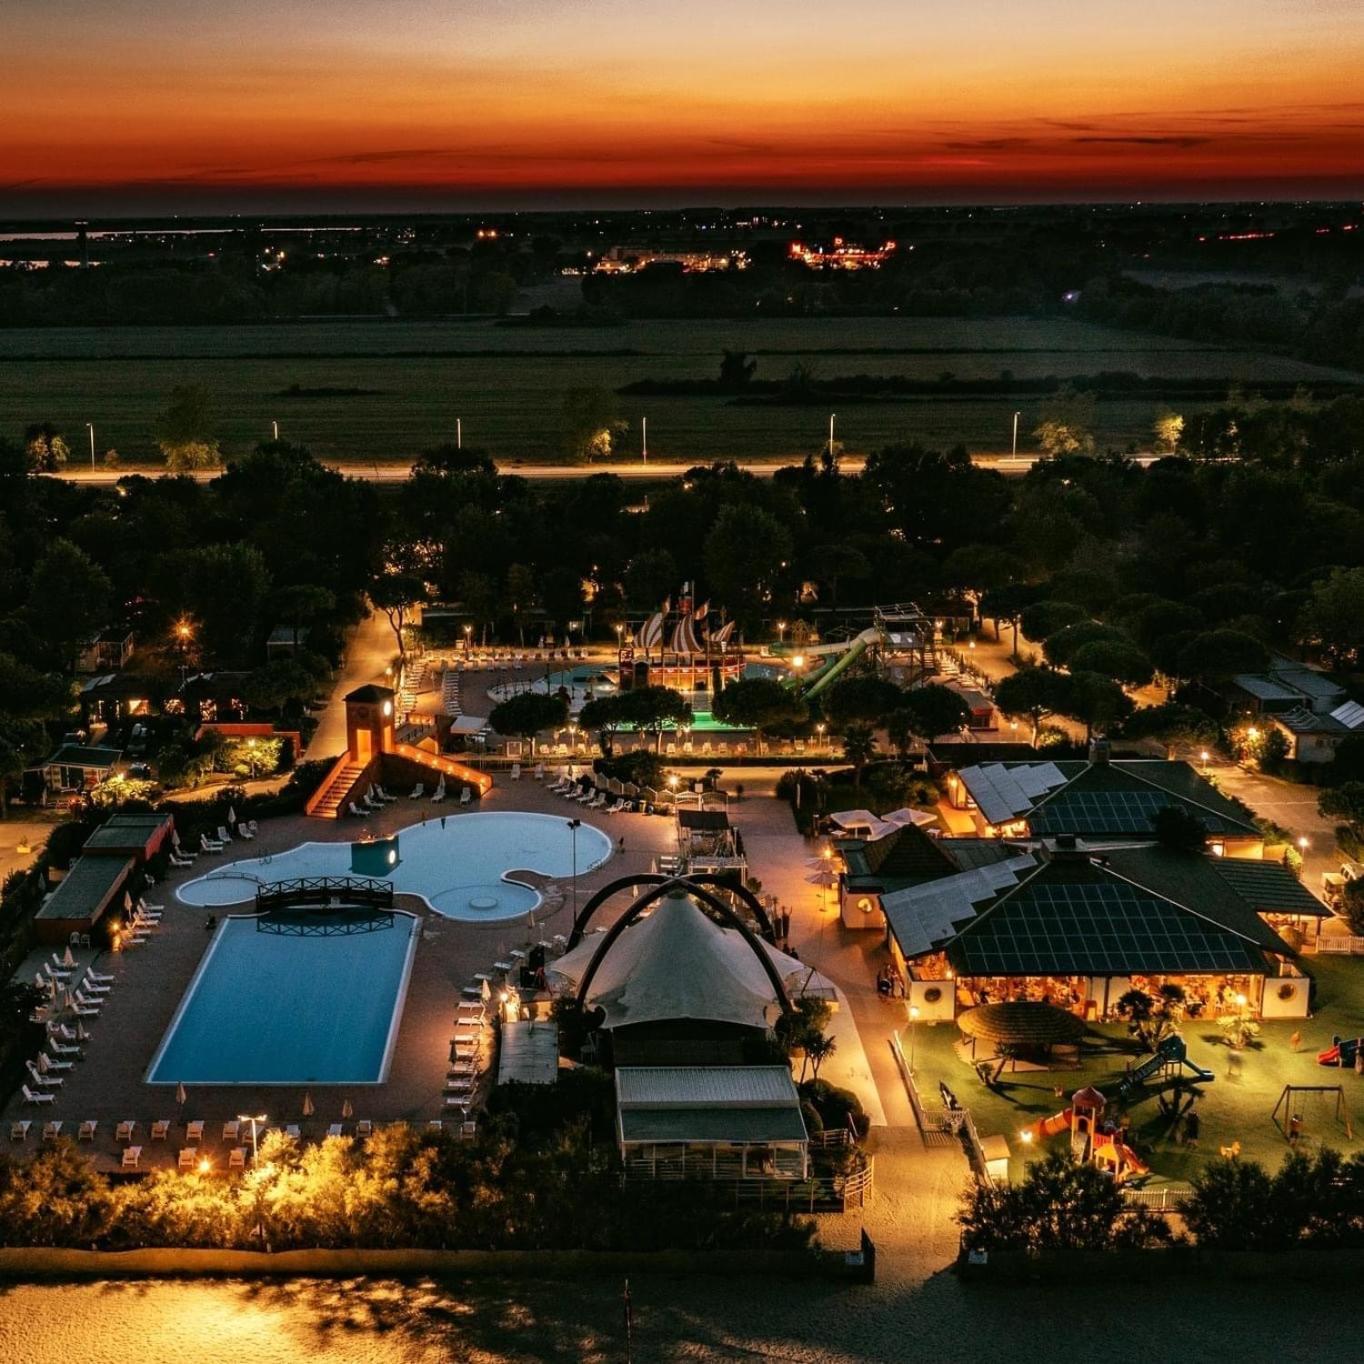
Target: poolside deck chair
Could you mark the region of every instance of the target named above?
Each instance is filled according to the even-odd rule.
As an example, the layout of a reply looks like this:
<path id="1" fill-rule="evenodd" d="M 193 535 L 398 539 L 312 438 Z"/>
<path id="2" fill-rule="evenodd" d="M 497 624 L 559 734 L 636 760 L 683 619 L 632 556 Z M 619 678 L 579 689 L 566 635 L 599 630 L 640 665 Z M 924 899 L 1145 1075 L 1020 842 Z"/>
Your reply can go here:
<path id="1" fill-rule="evenodd" d="M 78 1017 L 99 1017 L 99 1009 L 77 1004 L 72 1012 Z"/>
<path id="2" fill-rule="evenodd" d="M 301 1137 L 301 1130 L 299 1124 L 288 1124 L 283 1129 L 284 1134 L 289 1140 L 298 1141 Z"/>
<path id="3" fill-rule="evenodd" d="M 54 1059 L 45 1052 L 40 1052 L 37 1059 L 38 1068 L 44 1074 L 55 1072 L 70 1070 L 74 1068 L 74 1062 Z"/>
<path id="4" fill-rule="evenodd" d="M 228 1170 L 244 1170 L 246 1162 L 246 1147 L 238 1146 L 229 1150 L 228 1165 Z"/>
<path id="5" fill-rule="evenodd" d="M 139 897 L 137 904 L 137 909 L 142 913 L 149 915 L 157 916 L 164 914 L 166 906 L 164 904 L 160 904 L 149 902 L 143 897 Z"/>
<path id="6" fill-rule="evenodd" d="M 21 1085 L 21 1092 L 24 1099 L 28 1104 L 41 1105 L 56 1103 L 56 1094 L 30 1090 L 27 1085 Z"/>
<path id="7" fill-rule="evenodd" d="M 62 1043 L 50 1038 L 48 1044 L 50 1053 L 58 1057 L 79 1058 L 82 1054 L 80 1046 Z M 65 1065 L 70 1065 L 71 1061 L 67 1061 Z M 55 1060 L 51 1065 L 58 1065 Z"/>
<path id="8" fill-rule="evenodd" d="M 64 1125 L 63 1120 L 50 1120 L 44 1124 L 42 1135 L 42 1141 L 56 1141 L 61 1135 Z"/>
<path id="9" fill-rule="evenodd" d="M 202 1143 L 205 1120 L 194 1120 L 186 1123 L 186 1138 L 187 1144 Z"/>
<path id="10" fill-rule="evenodd" d="M 206 853 L 218 853 L 223 851 L 225 846 L 223 843 L 211 840 L 205 834 L 201 834 L 200 841 L 202 851 Z"/>
<path id="11" fill-rule="evenodd" d="M 66 965 L 54 951 L 51 955 L 51 965 L 44 968 L 55 974 L 68 975 L 77 968 L 73 965 Z"/>
<path id="12" fill-rule="evenodd" d="M 78 1131 L 78 1142 L 90 1141 L 94 1141 L 97 1129 L 97 1120 L 86 1120 L 81 1122 Z"/>
<path id="13" fill-rule="evenodd" d="M 182 1171 L 195 1169 L 199 1158 L 193 1148 L 186 1147 L 180 1149 L 177 1162 L 177 1168 Z"/>
<path id="14" fill-rule="evenodd" d="M 110 984 L 114 982 L 116 978 L 113 974 L 102 973 L 97 971 L 92 967 L 86 971 L 85 980 L 103 984 Z"/>
<path id="15" fill-rule="evenodd" d="M 355 1125 L 357 1137 L 368 1137 L 372 1134 L 373 1128 L 373 1124 L 371 1120 L 358 1120 Z"/>
<path id="16" fill-rule="evenodd" d="M 25 1142 L 32 1123 L 31 1119 L 20 1119 L 12 1122 L 10 1126 L 10 1141 L 15 1142 Z"/>
<path id="17" fill-rule="evenodd" d="M 151 1141 L 167 1140 L 171 1124 L 169 1120 L 155 1120 L 152 1125 L 151 1130 Z"/>
<path id="18" fill-rule="evenodd" d="M 60 1088 L 64 1082 L 61 1078 L 48 1075 L 38 1069 L 32 1061 L 26 1061 L 25 1066 L 36 1088 L 43 1090 Z"/>
<path id="19" fill-rule="evenodd" d="M 467 805 L 471 803 L 473 797 L 471 787 L 465 786 L 461 790 L 460 805 Z"/>
<path id="20" fill-rule="evenodd" d="M 138 1170 L 142 1151 L 142 1147 L 137 1145 L 130 1145 L 123 1150 L 120 1168 L 124 1170 Z"/>
<path id="21" fill-rule="evenodd" d="M 122 1143 L 131 1142 L 136 1128 L 136 1120 L 123 1120 L 118 1123 L 116 1129 L 116 1142 Z"/>
<path id="22" fill-rule="evenodd" d="M 227 830 L 225 825 L 219 825 L 217 829 L 217 841 L 225 845 L 232 841 L 232 836 Z"/>
<path id="23" fill-rule="evenodd" d="M 187 868 L 193 865 L 192 861 L 172 853 L 168 859 L 170 865 L 180 868 Z"/>
<path id="24" fill-rule="evenodd" d="M 438 784 L 436 789 L 430 798 L 431 803 L 439 803 L 444 801 L 447 795 L 445 783 L 443 777 Z"/>
<path id="25" fill-rule="evenodd" d="M 408 799 L 421 799 L 425 791 L 424 783 L 418 781 L 409 795 Z"/>
<path id="26" fill-rule="evenodd" d="M 223 1123 L 221 1140 L 225 1143 L 232 1142 L 236 1142 L 239 1138 L 240 1129 L 241 1123 L 237 1120 L 228 1120 Z"/>
<path id="27" fill-rule="evenodd" d="M 353 816 L 359 818 L 368 818 L 370 812 L 359 808 L 353 800 L 348 803 L 348 813 Z"/>
<path id="28" fill-rule="evenodd" d="M 340 1137 L 344 1136 L 344 1124 L 340 1122 L 329 1124 L 327 1131 L 327 1137 Z"/>
<path id="29" fill-rule="evenodd" d="M 111 993 L 113 987 L 111 983 L 93 981 L 86 977 L 79 985 L 80 990 L 92 998 L 99 998 Z"/>
<path id="30" fill-rule="evenodd" d="M 237 836 L 242 839 L 247 841 L 254 840 L 256 834 L 244 823 L 239 823 L 237 827 Z"/>
<path id="31" fill-rule="evenodd" d="M 513 781 L 519 781 L 521 777 L 521 768 L 519 763 L 513 763 L 510 774 Z"/>

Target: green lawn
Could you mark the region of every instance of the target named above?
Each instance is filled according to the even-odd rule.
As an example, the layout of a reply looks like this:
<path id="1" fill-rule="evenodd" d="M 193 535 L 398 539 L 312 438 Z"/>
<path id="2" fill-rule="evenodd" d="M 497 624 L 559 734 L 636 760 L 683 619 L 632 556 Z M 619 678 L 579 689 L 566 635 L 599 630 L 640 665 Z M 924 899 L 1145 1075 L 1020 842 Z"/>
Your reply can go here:
<path id="1" fill-rule="evenodd" d="M 1276 1168 L 1288 1146 L 1270 1117 L 1284 1085 L 1342 1084 L 1356 1129 L 1352 1140 L 1334 1120 L 1334 1096 L 1301 1096 L 1296 1107 L 1304 1119 L 1304 1145 L 1327 1144 L 1348 1151 L 1364 1149 L 1364 1081 L 1352 1071 L 1317 1066 L 1315 1058 L 1335 1034 L 1364 1035 L 1364 959 L 1311 958 L 1310 970 L 1317 980 L 1316 1012 L 1310 1020 L 1265 1022 L 1259 1038 L 1236 1058 L 1222 1042 L 1216 1024 L 1197 1019 L 1182 1029 L 1191 1060 L 1216 1074 L 1215 1081 L 1201 1085 L 1199 1148 L 1187 1148 L 1170 1137 L 1168 1121 L 1157 1110 L 1155 1081 L 1129 1103 L 1134 1143 L 1151 1164 L 1150 1188 L 1163 1183 L 1184 1183 L 1204 1160 L 1218 1157 L 1219 1147 L 1240 1140 L 1242 1156 Z M 1068 1105 L 1070 1093 L 1090 1083 L 1116 1102 L 1116 1087 L 1130 1057 L 1136 1063 L 1146 1056 L 1119 1025 L 1103 1024 L 1093 1028 L 1080 1070 L 1006 1072 L 995 1089 L 986 1089 L 953 1049 L 959 1033 L 955 1024 L 917 1025 L 914 1047 L 917 1082 L 926 1102 L 936 1101 L 938 1080 L 944 1080 L 972 1113 L 981 1135 L 1004 1134 L 1013 1152 L 1012 1174 L 1020 1177 L 1025 1160 L 1061 1146 L 1067 1139 L 1062 1133 L 1035 1147 L 1024 1147 L 1017 1135 L 1021 1128 Z M 1302 1033 L 1301 1051 L 1292 1052 L 1289 1039 L 1296 1030 Z M 901 1040 L 909 1053 L 908 1029 Z"/>
<path id="2" fill-rule="evenodd" d="M 1006 370 L 1021 378 L 1113 371 L 1255 381 L 1339 378 L 1341 373 L 1266 354 L 1164 341 L 1069 320 L 816 318 L 747 320 L 649 320 L 613 327 L 558 330 L 499 326 L 491 321 L 344 320 L 235 327 L 0 329 L 0 433 L 18 433 L 27 422 L 49 419 L 67 432 L 78 452 L 84 448 L 84 422 L 95 423 L 100 449 L 115 447 L 127 461 L 153 456 L 153 421 L 176 382 L 202 381 L 219 396 L 218 433 L 228 454 L 241 451 L 268 434 L 272 418 L 287 438 L 306 444 L 322 459 L 399 459 L 453 436 L 456 418 L 462 419 L 465 442 L 506 458 L 553 458 L 560 452 L 559 411 L 564 390 L 576 386 L 618 387 L 639 379 L 713 378 L 725 347 L 755 353 L 760 378 L 781 379 L 799 362 L 827 378 L 857 374 L 993 379 Z M 787 457 L 817 450 L 827 433 L 827 413 L 812 408 L 736 406 L 719 396 L 622 398 L 620 415 L 632 425 L 623 448 L 637 453 L 640 416 L 648 416 L 650 453 L 659 458 Z M 943 447 L 961 441 L 978 450 L 1006 450 L 1012 409 L 1022 409 L 1023 445 L 1038 416 L 1038 401 L 987 397 L 946 400 L 935 397 L 852 404 L 839 413 L 839 439 L 854 453 L 913 436 Z M 1152 398 L 1101 402 L 1098 417 L 1100 442 L 1146 441 L 1158 402 Z M 292 387 L 360 391 L 301 397 L 282 396 Z"/>

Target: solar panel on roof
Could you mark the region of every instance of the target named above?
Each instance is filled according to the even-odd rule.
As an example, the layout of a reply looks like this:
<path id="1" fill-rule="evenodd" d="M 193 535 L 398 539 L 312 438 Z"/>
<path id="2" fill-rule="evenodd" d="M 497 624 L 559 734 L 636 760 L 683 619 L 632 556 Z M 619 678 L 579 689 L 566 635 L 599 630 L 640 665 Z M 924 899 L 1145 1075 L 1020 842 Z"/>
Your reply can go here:
<path id="1" fill-rule="evenodd" d="M 1114 882 L 1031 883 L 962 932 L 948 950 L 955 967 L 966 975 L 1071 975 L 1141 972 L 1168 973 L 1257 970 L 1262 965 L 1252 948 L 1236 936 L 1124 883 Z"/>
<path id="2" fill-rule="evenodd" d="M 1063 792 L 1054 800 L 1039 807 L 1029 819 L 1033 834 L 1073 833 L 1080 834 L 1150 834 L 1158 811 L 1180 802 L 1171 794 L 1156 790 Z M 1223 818 L 1210 811 L 1196 808 L 1195 813 L 1212 832 L 1224 832 L 1227 826 Z"/>

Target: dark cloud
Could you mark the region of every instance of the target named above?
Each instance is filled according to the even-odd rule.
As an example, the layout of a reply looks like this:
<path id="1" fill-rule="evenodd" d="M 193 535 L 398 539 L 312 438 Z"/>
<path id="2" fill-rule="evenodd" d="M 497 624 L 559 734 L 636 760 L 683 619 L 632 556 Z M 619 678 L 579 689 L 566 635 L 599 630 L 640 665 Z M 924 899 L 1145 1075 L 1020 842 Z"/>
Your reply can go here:
<path id="1" fill-rule="evenodd" d="M 1139 135 L 1103 134 L 1078 136 L 1069 140 L 1076 144 L 1107 144 L 1165 146 L 1189 148 L 1209 144 L 1213 139 L 1205 136 L 1187 135 Z"/>

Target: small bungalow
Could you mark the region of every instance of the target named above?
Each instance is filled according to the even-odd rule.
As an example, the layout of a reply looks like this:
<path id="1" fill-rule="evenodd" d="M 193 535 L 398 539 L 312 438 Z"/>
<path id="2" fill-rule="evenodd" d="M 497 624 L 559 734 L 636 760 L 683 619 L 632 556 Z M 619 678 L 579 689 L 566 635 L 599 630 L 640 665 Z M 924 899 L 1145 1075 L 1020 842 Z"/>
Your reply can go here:
<path id="1" fill-rule="evenodd" d="M 241 698 L 241 687 L 248 674 L 243 671 L 219 671 L 190 674 L 181 685 L 172 701 L 167 703 L 167 710 L 184 715 L 193 722 L 199 723 L 219 721 L 240 722 L 247 718 L 247 706 Z"/>
<path id="2" fill-rule="evenodd" d="M 808 1137 L 797 1091 L 786 1066 L 627 1066 L 616 1069 L 617 1135 L 627 1178 L 802 1179 L 808 1174 Z"/>
<path id="3" fill-rule="evenodd" d="M 1327 675 L 1302 663 L 1280 656 L 1273 656 L 1266 672 L 1235 675 L 1224 694 L 1234 713 L 1245 716 L 1267 716 L 1305 708 L 1317 714 L 1328 714 L 1347 700 L 1346 690 Z"/>
<path id="4" fill-rule="evenodd" d="M 81 650 L 77 660 L 77 671 L 83 673 L 116 671 L 125 667 L 134 654 L 134 637 L 132 631 L 125 626 L 104 629 L 92 636 Z"/>
<path id="5" fill-rule="evenodd" d="M 1287 756 L 1297 762 L 1307 764 L 1324 764 L 1333 760 L 1342 741 L 1353 733 L 1364 732 L 1364 707 L 1353 701 L 1345 701 L 1330 712 L 1323 714 L 1304 706 L 1266 716 L 1265 723 L 1282 733 L 1288 744 Z"/>
<path id="6" fill-rule="evenodd" d="M 91 789 L 109 777 L 122 757 L 121 749 L 68 743 L 60 746 L 41 766 L 43 781 L 48 790 L 59 793 L 82 792 Z"/>
<path id="7" fill-rule="evenodd" d="M 1090 760 L 986 763 L 946 774 L 946 798 L 954 808 L 970 811 L 980 835 L 1011 838 L 1048 837 L 1064 834 L 1095 840 L 1150 840 L 1155 818 L 1165 807 L 1180 806 L 1207 828 L 1210 849 L 1219 856 L 1260 858 L 1264 851 L 1264 837 L 1247 810 L 1220 792 L 1186 762 L 1148 759 L 1108 759 L 1100 748 Z"/>
<path id="8" fill-rule="evenodd" d="M 89 678 L 81 685 L 77 698 L 83 727 L 96 723 L 114 725 L 123 720 L 149 716 L 159 710 L 162 687 L 158 681 L 132 673 L 104 673 Z"/>
<path id="9" fill-rule="evenodd" d="M 39 910 L 34 922 L 36 936 L 41 944 L 55 946 L 68 944 L 74 935 L 90 935 L 109 910 L 119 902 L 135 869 L 136 863 L 132 857 L 106 856 L 79 857 Z"/>

